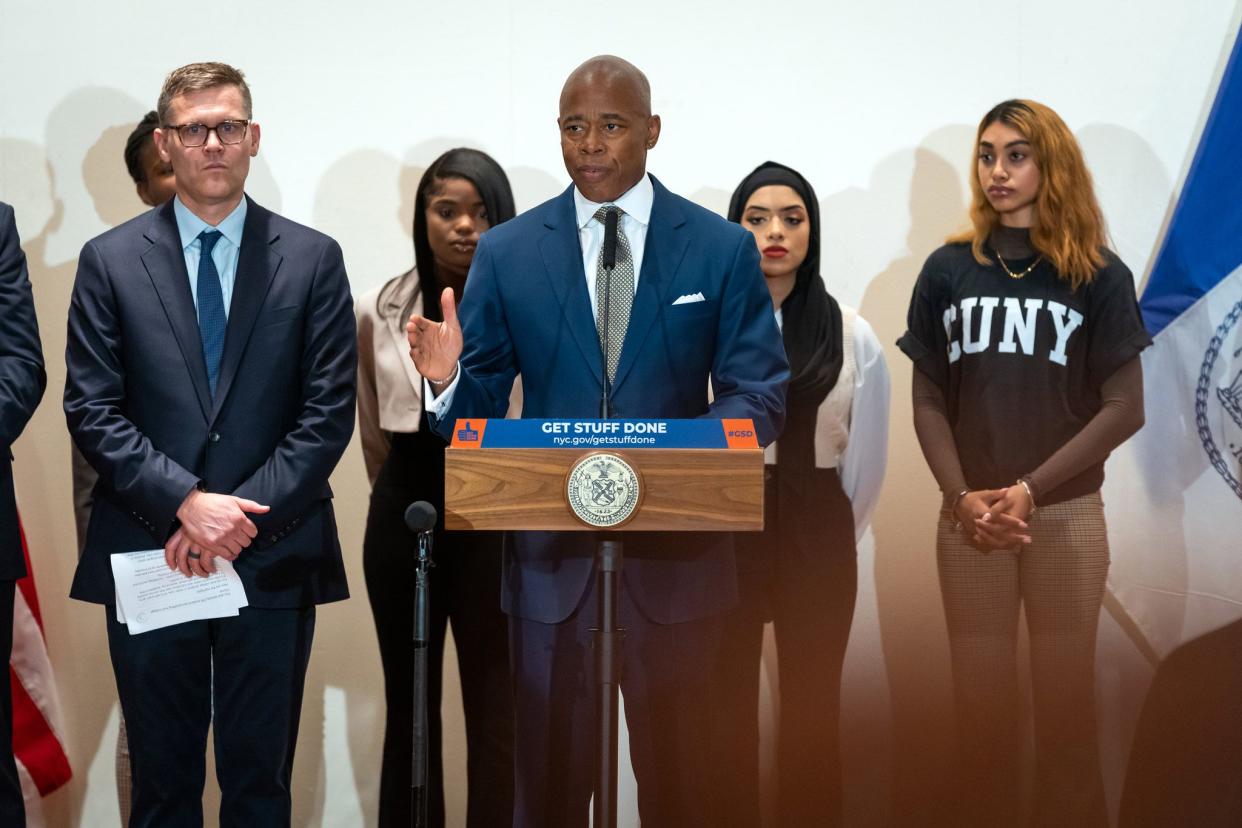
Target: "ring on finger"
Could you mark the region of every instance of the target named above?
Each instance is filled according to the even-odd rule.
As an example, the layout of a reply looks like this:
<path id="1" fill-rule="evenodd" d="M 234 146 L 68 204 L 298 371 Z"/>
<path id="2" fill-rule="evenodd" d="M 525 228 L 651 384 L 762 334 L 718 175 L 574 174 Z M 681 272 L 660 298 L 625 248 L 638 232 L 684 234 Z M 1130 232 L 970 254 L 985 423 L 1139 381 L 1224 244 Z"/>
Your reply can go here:
<path id="1" fill-rule="evenodd" d="M 195 551 L 191 551 L 187 553 L 187 557 L 193 560 L 197 560 L 201 558 L 201 553 Z"/>

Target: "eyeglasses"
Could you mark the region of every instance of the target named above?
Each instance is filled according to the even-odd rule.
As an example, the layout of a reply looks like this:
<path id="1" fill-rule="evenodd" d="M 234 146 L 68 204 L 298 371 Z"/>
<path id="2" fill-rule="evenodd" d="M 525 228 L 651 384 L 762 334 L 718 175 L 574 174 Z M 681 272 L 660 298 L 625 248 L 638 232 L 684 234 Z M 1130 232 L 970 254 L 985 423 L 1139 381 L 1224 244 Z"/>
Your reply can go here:
<path id="1" fill-rule="evenodd" d="M 189 123 L 181 125 L 168 125 L 162 128 L 169 130 L 175 130 L 183 147 L 194 148 L 203 146 L 207 143 L 210 133 L 214 131 L 220 143 L 225 145 L 238 144 L 245 138 L 249 123 L 249 119 L 233 120 L 223 120 L 213 127 L 198 123 Z"/>

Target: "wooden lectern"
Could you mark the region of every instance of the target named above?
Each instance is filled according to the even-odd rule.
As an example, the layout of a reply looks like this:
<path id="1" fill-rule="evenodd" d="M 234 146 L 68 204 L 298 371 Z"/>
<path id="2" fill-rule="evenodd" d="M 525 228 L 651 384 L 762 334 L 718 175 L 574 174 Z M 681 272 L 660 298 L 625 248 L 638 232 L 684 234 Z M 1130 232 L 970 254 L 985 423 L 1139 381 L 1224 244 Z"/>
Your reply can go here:
<path id="1" fill-rule="evenodd" d="M 445 461 L 445 528 L 451 530 L 510 530 L 587 531 L 624 529 L 631 531 L 760 531 L 763 527 L 763 457 L 750 420 L 458 420 Z M 612 526 L 589 522 L 571 509 L 567 489 L 571 472 L 586 456 L 601 453 L 620 457 L 636 471 L 639 479 L 638 503 L 632 513 Z"/>
<path id="2" fill-rule="evenodd" d="M 614 828 L 616 821 L 617 690 L 621 631 L 617 625 L 617 591 L 622 563 L 621 531 L 759 531 L 764 527 L 764 459 L 751 420 L 474 420 L 458 419 L 445 459 L 445 528 L 451 530 L 595 531 L 600 533 L 596 563 L 599 612 L 595 651 L 597 685 L 597 754 L 593 825 L 597 828 Z"/>

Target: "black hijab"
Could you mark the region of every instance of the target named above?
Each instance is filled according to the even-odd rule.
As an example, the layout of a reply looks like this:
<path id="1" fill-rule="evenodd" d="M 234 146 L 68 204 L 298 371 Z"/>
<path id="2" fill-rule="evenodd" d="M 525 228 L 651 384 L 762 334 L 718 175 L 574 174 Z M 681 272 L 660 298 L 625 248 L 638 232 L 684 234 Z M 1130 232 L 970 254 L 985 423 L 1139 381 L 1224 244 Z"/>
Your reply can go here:
<path id="1" fill-rule="evenodd" d="M 797 272 L 793 289 L 782 305 L 782 335 L 791 373 L 788 389 L 785 427 L 780 439 L 778 466 L 781 487 L 791 486 L 797 494 L 807 495 L 815 464 L 814 442 L 818 408 L 836 384 L 843 362 L 843 337 L 841 313 L 838 303 L 827 291 L 820 273 L 820 222 L 818 202 L 810 183 L 793 169 L 774 162 L 765 162 L 749 174 L 733 192 L 728 212 L 729 221 L 741 223 L 746 204 L 755 191 L 765 186 L 782 185 L 792 188 L 803 201 L 808 215 L 810 234 L 807 255 Z"/>

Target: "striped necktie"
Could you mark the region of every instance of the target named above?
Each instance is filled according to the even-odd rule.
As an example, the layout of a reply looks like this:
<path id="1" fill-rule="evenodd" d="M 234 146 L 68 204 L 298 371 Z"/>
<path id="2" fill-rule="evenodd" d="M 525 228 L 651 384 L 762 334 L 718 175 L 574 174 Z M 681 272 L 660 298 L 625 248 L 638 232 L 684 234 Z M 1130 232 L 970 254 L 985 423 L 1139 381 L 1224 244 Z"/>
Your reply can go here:
<path id="1" fill-rule="evenodd" d="M 597 259 L 596 288 L 597 312 L 596 316 L 597 330 L 602 350 L 607 350 L 605 354 L 609 381 L 614 380 L 629 320 L 634 294 L 634 268 L 629 241 L 620 225 L 620 219 L 625 213 L 614 205 L 607 205 L 598 209 L 594 217 L 603 226 L 608 211 L 616 211 L 618 215 L 617 244 L 615 266 L 610 274 L 603 264 L 603 245 Z"/>

